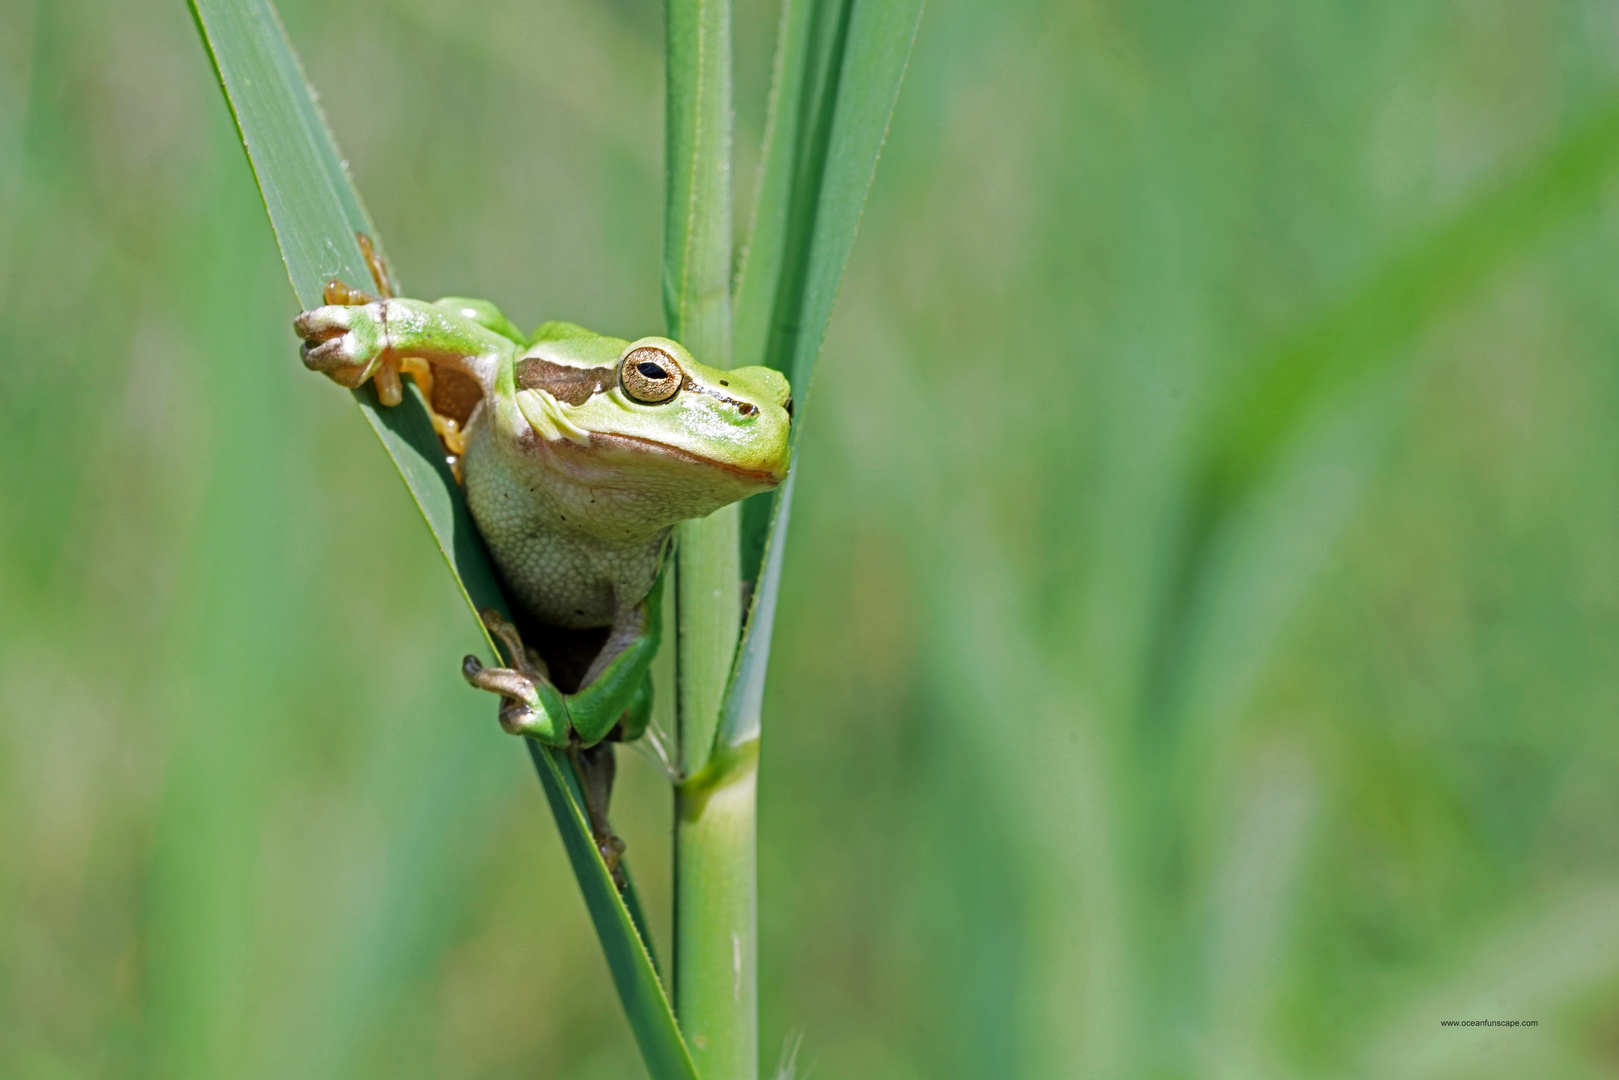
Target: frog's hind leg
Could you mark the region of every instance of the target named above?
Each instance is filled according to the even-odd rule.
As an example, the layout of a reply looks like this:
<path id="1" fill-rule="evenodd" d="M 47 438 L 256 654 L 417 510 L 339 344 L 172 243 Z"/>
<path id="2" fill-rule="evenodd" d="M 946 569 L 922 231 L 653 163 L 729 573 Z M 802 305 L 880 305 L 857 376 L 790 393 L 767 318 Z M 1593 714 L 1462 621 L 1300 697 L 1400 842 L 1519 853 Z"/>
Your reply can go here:
<path id="1" fill-rule="evenodd" d="M 570 699 L 571 721 L 581 740 L 590 746 L 615 734 L 620 741 L 632 741 L 645 731 L 651 708 L 650 666 L 660 646 L 662 626 L 661 609 L 662 580 L 661 575 L 645 599 L 616 618 L 606 643 L 586 674 L 584 687 Z"/>
<path id="2" fill-rule="evenodd" d="M 587 748 L 575 742 L 568 748 L 568 755 L 579 778 L 595 844 L 617 888 L 622 892 L 628 885 L 621 864 L 626 845 L 612 830 L 608 818 L 608 809 L 616 771 L 615 751 L 611 742 L 603 741 Z"/>

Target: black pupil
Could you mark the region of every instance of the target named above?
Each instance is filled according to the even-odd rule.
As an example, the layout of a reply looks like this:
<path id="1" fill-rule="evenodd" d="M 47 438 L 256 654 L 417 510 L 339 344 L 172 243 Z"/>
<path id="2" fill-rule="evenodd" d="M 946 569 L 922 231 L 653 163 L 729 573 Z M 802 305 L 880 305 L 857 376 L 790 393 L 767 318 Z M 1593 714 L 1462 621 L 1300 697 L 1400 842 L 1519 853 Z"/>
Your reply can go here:
<path id="1" fill-rule="evenodd" d="M 649 380 L 659 381 L 669 378 L 668 372 L 655 362 L 643 361 L 637 365 L 637 371 Z"/>

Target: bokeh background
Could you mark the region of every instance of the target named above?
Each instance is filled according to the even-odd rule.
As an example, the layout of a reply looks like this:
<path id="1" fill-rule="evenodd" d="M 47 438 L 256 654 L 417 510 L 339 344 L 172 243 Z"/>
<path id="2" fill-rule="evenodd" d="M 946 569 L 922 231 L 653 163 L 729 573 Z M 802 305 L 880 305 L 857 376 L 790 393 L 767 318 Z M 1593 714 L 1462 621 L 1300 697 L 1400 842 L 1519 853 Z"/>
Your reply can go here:
<path id="1" fill-rule="evenodd" d="M 770 1054 L 797 1037 L 815 1078 L 1619 1077 L 1619 4 L 1560 0 L 1048 0 L 930 3 L 812 393 L 767 708 L 761 808 L 763 1041 Z M 253 181 L 183 2 L 0 0 L 0 1003 L 0 1076 L 24 1078 L 638 1077 L 642 1072 L 534 776 L 456 667 L 474 632 L 407 494 L 344 393 L 301 369 L 288 323 L 294 306 Z M 661 6 L 651 0 L 285 0 L 281 7 L 409 293 L 490 296 L 522 325 L 563 317 L 628 337 L 660 330 Z M 654 770 L 628 755 L 617 814 L 653 909 L 667 912 L 669 795 Z M 776 15 L 770 3 L 737 5 L 739 186 L 746 211 Z M 1536 1019 L 1535 1029 L 1444 1029 L 1441 1019 Z"/>

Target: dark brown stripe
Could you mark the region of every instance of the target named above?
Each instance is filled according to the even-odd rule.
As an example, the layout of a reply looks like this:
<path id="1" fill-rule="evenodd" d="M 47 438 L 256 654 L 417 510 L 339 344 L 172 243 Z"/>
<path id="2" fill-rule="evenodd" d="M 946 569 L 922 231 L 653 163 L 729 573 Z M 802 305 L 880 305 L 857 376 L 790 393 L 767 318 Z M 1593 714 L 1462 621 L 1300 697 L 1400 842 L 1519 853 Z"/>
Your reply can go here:
<path id="1" fill-rule="evenodd" d="M 612 367 L 581 368 L 560 364 L 537 357 L 530 357 L 518 363 L 515 374 L 518 389 L 543 389 L 559 400 L 573 407 L 583 404 L 593 395 L 605 391 L 616 383 L 616 369 Z"/>

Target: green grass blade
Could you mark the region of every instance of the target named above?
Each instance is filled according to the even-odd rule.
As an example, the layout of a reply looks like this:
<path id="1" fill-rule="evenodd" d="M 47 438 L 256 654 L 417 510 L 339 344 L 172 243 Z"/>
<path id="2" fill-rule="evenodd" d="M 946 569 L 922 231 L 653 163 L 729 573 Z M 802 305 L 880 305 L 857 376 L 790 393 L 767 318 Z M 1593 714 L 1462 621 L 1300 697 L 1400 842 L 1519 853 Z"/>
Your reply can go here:
<path id="1" fill-rule="evenodd" d="M 529 739 L 528 746 L 559 827 L 563 842 L 600 941 L 623 1007 L 631 1023 L 650 1075 L 658 1080 L 697 1080 L 698 1074 L 673 1015 L 649 951 L 640 946 L 645 929 L 620 896 L 597 852 L 566 758 Z M 631 896 L 634 909 L 639 912 L 639 901 Z"/>
<path id="2" fill-rule="evenodd" d="M 334 275 L 362 287 L 370 277 L 354 234 L 364 230 L 377 239 L 272 5 L 266 0 L 192 0 L 192 9 L 246 149 L 299 302 L 306 307 L 318 304 L 325 281 Z M 529 748 L 597 931 L 617 990 L 651 1074 L 659 1080 L 694 1080 L 697 1075 L 654 965 L 647 941 L 624 898 L 620 897 L 595 849 L 565 758 L 532 742 Z M 449 471 L 419 395 L 412 389 L 398 408 L 381 409 L 368 386 L 354 396 L 400 472 L 474 613 L 481 606 L 506 607 L 492 568 Z"/>
<path id="3" fill-rule="evenodd" d="M 795 476 L 790 475 L 773 507 L 774 514 L 766 533 L 766 544 L 745 632 L 739 649 L 735 672 L 724 702 L 719 733 L 719 745 L 736 749 L 760 737 L 764 685 L 772 639 L 774 615 L 778 599 L 782 561 Z"/>
<path id="4" fill-rule="evenodd" d="M 785 0 L 753 231 L 737 287 L 735 356 L 744 364 L 764 363 L 788 374 L 799 406 L 793 439 L 802 428 L 805 400 L 904 74 L 922 10 L 922 0 L 844 0 L 832 3 Z M 735 748 L 756 738 L 791 492 L 789 483 L 773 500 L 756 499 L 744 518 L 743 551 L 759 552 L 754 600 L 724 708 L 718 742 Z"/>
<path id="5" fill-rule="evenodd" d="M 325 282 L 334 276 L 360 288 L 369 287 L 370 273 L 354 234 L 364 230 L 377 239 L 362 203 L 342 167 L 340 157 L 273 6 L 264 0 L 196 0 L 192 7 L 260 187 L 294 292 L 303 308 L 319 305 Z M 504 607 L 502 595 L 450 472 L 420 396 L 411 387 L 400 407 L 381 408 L 370 385 L 355 392 L 356 401 L 400 472 L 474 611 L 485 606 Z"/>
<path id="6" fill-rule="evenodd" d="M 895 104 L 922 9 L 921 0 L 845 0 L 829 3 L 786 0 L 753 229 L 736 292 L 736 354 L 740 363 L 764 363 L 787 373 L 800 400 L 805 396 Z"/>
<path id="7" fill-rule="evenodd" d="M 826 48 L 817 46 L 818 31 L 825 26 L 827 6 L 808 0 L 783 0 L 762 152 L 756 186 L 754 213 L 737 282 L 734 310 L 734 350 L 743 365 L 764 364 L 777 288 L 786 255 L 794 182 L 799 175 L 804 127 L 814 119 L 804 115 L 805 107 L 819 99 L 810 84 L 824 72 Z"/>

